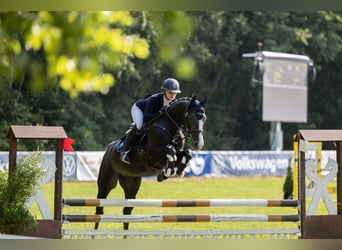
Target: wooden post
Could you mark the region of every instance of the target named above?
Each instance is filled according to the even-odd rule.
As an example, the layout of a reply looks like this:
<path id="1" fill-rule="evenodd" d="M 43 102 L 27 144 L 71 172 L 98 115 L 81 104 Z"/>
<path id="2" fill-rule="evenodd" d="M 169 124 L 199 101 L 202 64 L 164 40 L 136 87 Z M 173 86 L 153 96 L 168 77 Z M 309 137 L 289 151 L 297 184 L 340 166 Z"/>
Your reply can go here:
<path id="1" fill-rule="evenodd" d="M 55 179 L 55 200 L 54 215 L 54 219 L 57 220 L 62 220 L 62 193 L 63 173 L 63 139 L 60 139 L 56 140 L 56 155 L 55 162 L 56 166 Z"/>
<path id="2" fill-rule="evenodd" d="M 10 130 L 9 133 L 8 138 L 9 136 L 9 172 L 15 171 L 14 170 L 16 163 L 17 144 L 17 139 L 15 138 L 12 130 Z"/>
<path id="3" fill-rule="evenodd" d="M 54 220 L 38 220 L 38 226 L 32 231 L 27 233 L 26 235 L 50 238 L 55 238 L 59 239 L 62 238 L 62 194 L 63 172 L 63 141 L 67 136 L 63 128 L 64 127 L 46 126 L 20 126 L 12 125 L 8 133 L 9 143 L 9 172 L 15 171 L 17 150 L 17 139 L 56 140 L 55 147 L 56 152 L 55 156 L 56 172 L 55 170 L 54 204 Z"/>

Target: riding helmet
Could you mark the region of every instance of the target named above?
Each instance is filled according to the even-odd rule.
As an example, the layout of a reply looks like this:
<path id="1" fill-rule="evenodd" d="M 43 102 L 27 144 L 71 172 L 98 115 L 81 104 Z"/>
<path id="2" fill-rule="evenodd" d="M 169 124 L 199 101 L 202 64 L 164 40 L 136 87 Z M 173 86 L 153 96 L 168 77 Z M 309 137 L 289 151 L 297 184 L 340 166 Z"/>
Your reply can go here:
<path id="1" fill-rule="evenodd" d="M 167 78 L 163 83 L 161 87 L 161 90 L 166 91 L 170 91 L 172 93 L 181 93 L 181 92 L 180 88 L 179 83 L 176 79 L 172 78 Z"/>

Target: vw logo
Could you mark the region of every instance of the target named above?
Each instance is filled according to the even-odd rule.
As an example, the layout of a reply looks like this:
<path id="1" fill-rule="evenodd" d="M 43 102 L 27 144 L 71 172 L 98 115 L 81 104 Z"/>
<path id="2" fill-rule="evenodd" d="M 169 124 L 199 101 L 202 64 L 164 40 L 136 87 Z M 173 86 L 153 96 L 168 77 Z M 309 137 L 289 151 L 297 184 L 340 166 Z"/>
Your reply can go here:
<path id="1" fill-rule="evenodd" d="M 74 157 L 71 155 L 64 155 L 63 164 L 63 173 L 64 177 L 68 178 L 77 176 L 76 175 L 76 163 Z"/>

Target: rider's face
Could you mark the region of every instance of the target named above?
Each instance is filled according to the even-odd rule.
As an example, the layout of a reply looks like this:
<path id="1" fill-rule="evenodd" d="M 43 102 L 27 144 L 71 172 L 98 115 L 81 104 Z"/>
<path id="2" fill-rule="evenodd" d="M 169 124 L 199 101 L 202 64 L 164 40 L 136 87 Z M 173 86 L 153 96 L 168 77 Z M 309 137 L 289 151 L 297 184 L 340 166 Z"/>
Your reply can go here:
<path id="1" fill-rule="evenodd" d="M 177 95 L 177 93 L 173 93 L 169 91 L 165 91 L 165 95 L 168 100 L 171 101 L 175 99 Z"/>

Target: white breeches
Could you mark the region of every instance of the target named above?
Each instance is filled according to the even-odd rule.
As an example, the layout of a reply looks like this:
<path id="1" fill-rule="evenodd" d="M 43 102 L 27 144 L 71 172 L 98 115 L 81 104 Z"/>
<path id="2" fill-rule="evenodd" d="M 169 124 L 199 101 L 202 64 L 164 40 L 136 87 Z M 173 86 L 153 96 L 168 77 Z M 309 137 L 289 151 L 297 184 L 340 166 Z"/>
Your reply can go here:
<path id="1" fill-rule="evenodd" d="M 138 130 L 140 130 L 142 128 L 143 122 L 143 111 L 135 104 L 133 104 L 131 108 L 131 114 L 133 121 L 135 124 Z"/>

